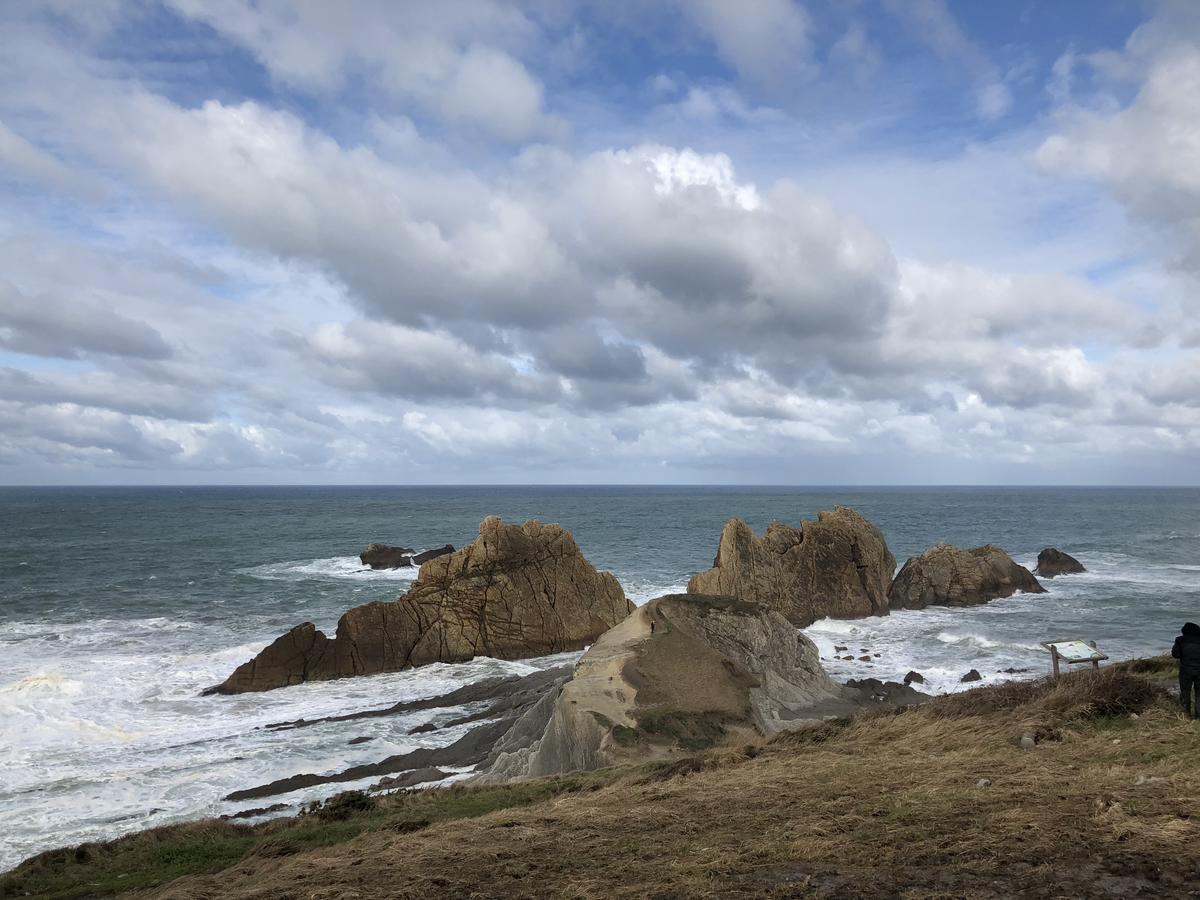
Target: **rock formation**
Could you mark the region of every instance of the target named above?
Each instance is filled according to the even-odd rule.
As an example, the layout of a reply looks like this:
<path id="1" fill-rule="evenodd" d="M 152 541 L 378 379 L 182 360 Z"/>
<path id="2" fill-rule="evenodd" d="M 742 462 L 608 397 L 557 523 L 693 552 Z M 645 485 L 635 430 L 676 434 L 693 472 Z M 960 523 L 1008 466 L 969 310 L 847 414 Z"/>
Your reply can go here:
<path id="1" fill-rule="evenodd" d="M 1030 571 L 1014 562 L 1002 549 L 993 545 L 964 549 L 945 544 L 939 544 L 906 561 L 894 580 L 888 592 L 891 609 L 919 609 L 932 605 L 955 606 L 970 606 L 1009 596 L 1017 592 L 1046 593 Z"/>
<path id="2" fill-rule="evenodd" d="M 413 565 L 412 555 L 415 551 L 413 549 L 377 543 L 370 543 L 359 555 L 360 562 L 375 570 L 399 568 Z"/>
<path id="3" fill-rule="evenodd" d="M 773 522 L 760 539 L 742 519 L 730 519 L 723 528 L 713 569 L 694 576 L 688 583 L 688 594 L 729 595 L 775 609 L 797 627 L 806 627 L 822 617 L 851 618 L 888 613 L 888 588 L 896 563 L 881 532 L 857 512 L 844 506 L 818 513 L 817 522 L 803 522 L 800 529 Z"/>
<path id="4" fill-rule="evenodd" d="M 447 544 L 442 547 L 428 550 L 413 555 L 412 559 L 412 563 L 419 566 L 429 561 L 438 557 L 454 553 L 455 549 L 453 545 Z"/>
<path id="5" fill-rule="evenodd" d="M 461 550 L 426 561 L 407 594 L 395 601 L 376 601 L 350 610 L 340 618 L 334 640 L 306 622 L 282 636 L 209 692 L 230 693 L 264 690 L 303 682 L 394 671 L 435 662 L 462 662 L 480 654 L 510 660 L 584 648 L 634 609 L 611 573 L 597 571 L 580 552 L 571 535 L 559 526 L 530 521 L 523 526 L 509 525 L 491 516 L 481 524 L 478 538 Z"/>
<path id="6" fill-rule="evenodd" d="M 1085 567 L 1075 558 L 1055 548 L 1045 548 L 1039 553 L 1034 574 L 1040 577 L 1052 578 L 1061 575 L 1082 573 L 1086 571 Z"/>
<path id="7" fill-rule="evenodd" d="M 412 566 L 419 566 L 432 559 L 455 552 L 455 548 L 448 544 L 439 548 L 418 552 L 410 548 L 394 546 L 378 543 L 371 543 L 359 554 L 360 562 L 376 570 L 398 568 Z"/>
<path id="8" fill-rule="evenodd" d="M 482 780 L 500 781 L 596 768 L 623 763 L 664 759 L 725 743 L 746 743 L 902 696 L 908 702 L 921 696 L 907 687 L 871 682 L 848 688 L 834 683 L 820 666 L 817 647 L 780 614 L 762 605 L 728 597 L 689 594 L 665 596 L 649 602 L 603 636 L 585 654 L 560 692 L 544 696 L 494 747 Z"/>

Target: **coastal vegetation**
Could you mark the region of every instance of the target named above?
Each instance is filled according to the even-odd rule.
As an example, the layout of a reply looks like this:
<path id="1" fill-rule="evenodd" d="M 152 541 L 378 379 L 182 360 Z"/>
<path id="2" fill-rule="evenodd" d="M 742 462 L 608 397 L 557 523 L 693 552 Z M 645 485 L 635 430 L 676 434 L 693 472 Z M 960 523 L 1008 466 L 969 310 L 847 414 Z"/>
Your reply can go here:
<path id="1" fill-rule="evenodd" d="M 1200 883 L 1197 859 L 1186 851 L 1200 837 L 1200 729 L 1181 716 L 1167 692 L 1173 661 L 1157 657 L 1048 680 L 1003 683 L 934 699 L 920 707 L 865 712 L 743 746 L 724 746 L 667 761 L 496 785 L 470 785 L 378 795 L 344 793 L 295 817 L 254 825 L 209 821 L 160 828 L 108 842 L 40 854 L 0 880 L 0 896 L 79 897 L 123 893 L 177 897 L 292 896 L 560 896 L 564 897 L 817 896 L 834 897 L 1189 896 Z"/>

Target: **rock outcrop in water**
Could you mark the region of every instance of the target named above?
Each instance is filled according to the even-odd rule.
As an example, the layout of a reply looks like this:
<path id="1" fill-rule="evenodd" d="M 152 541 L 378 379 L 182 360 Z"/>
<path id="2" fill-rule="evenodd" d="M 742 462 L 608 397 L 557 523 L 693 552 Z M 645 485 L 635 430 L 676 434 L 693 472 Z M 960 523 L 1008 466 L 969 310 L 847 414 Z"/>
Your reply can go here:
<path id="1" fill-rule="evenodd" d="M 439 548 L 436 548 L 417 553 L 412 558 L 412 564 L 419 566 L 438 557 L 454 553 L 455 549 L 453 545 L 447 544 Z"/>
<path id="2" fill-rule="evenodd" d="M 965 549 L 946 544 L 939 544 L 906 561 L 888 590 L 891 609 L 921 609 L 932 605 L 951 606 L 974 606 L 1019 592 L 1032 593 L 1046 593 L 1030 571 L 1019 565 L 1002 549 L 993 545 Z"/>
<path id="3" fill-rule="evenodd" d="M 559 526 L 531 521 L 522 526 L 506 524 L 491 516 L 481 524 L 479 536 L 463 549 L 425 562 L 407 594 L 395 601 L 377 601 L 350 610 L 340 618 L 334 640 L 306 622 L 282 636 L 209 692 L 236 693 L 265 690 L 303 682 L 394 671 L 435 662 L 459 662 L 481 655 L 505 659 L 525 658 L 584 648 L 634 609 L 611 573 L 596 571 L 579 550 L 571 535 Z"/>
<path id="4" fill-rule="evenodd" d="M 392 569 L 413 566 L 419 566 L 432 559 L 455 552 L 455 548 L 448 544 L 441 547 L 416 553 L 414 549 L 371 542 L 359 555 L 360 562 L 375 570 Z"/>
<path id="5" fill-rule="evenodd" d="M 360 562 L 374 570 L 391 569 L 409 566 L 413 565 L 412 555 L 416 552 L 412 549 L 378 543 L 370 543 L 359 555 Z"/>
<path id="6" fill-rule="evenodd" d="M 762 605 L 728 597 L 687 594 L 655 598 L 599 639 L 580 660 L 572 677 L 556 695 L 547 694 L 495 744 L 483 780 L 502 781 L 660 759 L 732 742 L 743 744 L 902 696 L 907 703 L 923 697 L 905 686 L 871 682 L 857 688 L 835 684 L 822 669 L 816 646 L 780 614 Z"/>
<path id="7" fill-rule="evenodd" d="M 806 627 L 822 617 L 853 618 L 888 613 L 888 587 L 895 569 L 895 561 L 881 532 L 858 512 L 843 506 L 819 513 L 816 522 L 803 522 L 800 529 L 773 522 L 760 539 L 742 519 L 729 519 L 722 531 L 714 567 L 691 578 L 687 593 L 732 596 L 777 610 L 796 627 Z"/>
<path id="8" fill-rule="evenodd" d="M 1086 569 L 1078 560 L 1066 553 L 1055 548 L 1045 548 L 1039 553 L 1034 574 L 1040 577 L 1053 578 L 1060 575 L 1084 573 Z"/>

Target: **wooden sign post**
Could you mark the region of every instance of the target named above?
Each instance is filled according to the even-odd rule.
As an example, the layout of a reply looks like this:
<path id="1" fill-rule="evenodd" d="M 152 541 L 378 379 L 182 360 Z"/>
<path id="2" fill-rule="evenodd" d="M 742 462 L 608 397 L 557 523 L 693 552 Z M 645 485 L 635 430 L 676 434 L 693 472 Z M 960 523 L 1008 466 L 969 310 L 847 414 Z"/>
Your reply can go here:
<path id="1" fill-rule="evenodd" d="M 1109 659 L 1107 655 L 1099 651 L 1095 641 L 1085 641 L 1077 639 L 1066 639 L 1046 642 L 1041 643 L 1051 654 L 1053 675 L 1056 680 L 1060 677 L 1060 661 L 1065 662 L 1069 665 L 1083 663 L 1091 663 L 1094 670 L 1099 670 L 1099 661 Z"/>

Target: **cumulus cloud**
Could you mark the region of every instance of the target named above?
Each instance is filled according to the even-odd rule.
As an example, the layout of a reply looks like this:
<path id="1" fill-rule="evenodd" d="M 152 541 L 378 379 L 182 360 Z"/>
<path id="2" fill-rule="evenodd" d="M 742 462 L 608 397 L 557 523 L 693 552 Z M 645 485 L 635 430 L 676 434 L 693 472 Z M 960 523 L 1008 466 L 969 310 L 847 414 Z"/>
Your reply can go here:
<path id="1" fill-rule="evenodd" d="M 1003 260 L 955 259 L 955 242 L 909 242 L 903 223 L 867 224 L 827 196 L 840 185 L 791 160 L 812 133 L 790 130 L 785 161 L 755 156 L 755 127 L 792 128 L 791 113 L 753 105 L 779 78 L 817 78 L 816 58 L 869 70 L 887 61 L 857 21 L 822 56 L 821 35 L 799 3 L 681 3 L 666 15 L 688 20 L 687 53 L 712 52 L 737 75 L 737 88 L 671 68 L 645 126 L 613 134 L 578 114 L 585 141 L 547 112 L 607 103 L 567 82 L 590 63 L 551 54 L 547 30 L 566 35 L 562 11 L 472 0 L 458 5 L 171 0 L 185 25 L 256 60 L 269 78 L 248 92 L 140 78 L 139 62 L 86 54 L 128 11 L 109 6 L 68 29 L 34 23 L 0 66 L 8 88 L 0 102 L 0 154 L 21 185 L 0 193 L 0 348 L 0 479 L 131 469 L 215 479 L 233 471 L 258 480 L 515 480 L 546 471 L 559 480 L 849 480 L 978 478 L 993 465 L 1060 467 L 1130 448 L 1187 455 L 1200 446 L 1200 421 L 1183 317 L 1141 299 L 1157 281 L 1091 277 L 1088 265 L 1051 265 L 1059 245 Z M 1155 129 L 1192 108 L 1167 88 L 1188 79 L 1185 46 L 1170 72 L 1128 104 L 1067 109 L 1038 157 L 1047 172 L 1082 164 L 1143 216 L 1187 232 L 1189 185 L 1186 127 L 1177 147 Z M 1046 207 L 1021 205 L 1047 183 L 994 177 L 1027 165 L 1029 136 L 914 169 L 863 162 L 860 191 L 894 193 L 908 220 L 952 207 L 1008 243 L 986 209 L 1009 193 L 1015 209 L 1040 223 Z M 896 11 L 916 19 L 936 52 L 967 70 L 984 119 L 1003 117 L 1012 99 L 996 69 L 939 2 Z M 1153 191 L 1135 190 L 1126 162 L 1138 127 L 1165 153 Z M 1140 37 L 1106 70 L 1150 83 L 1170 58 Z M 593 9 L 605 28 L 622 28 L 633 5 Z M 653 123 L 667 120 L 684 138 L 664 139 Z M 725 153 L 731 128 L 751 136 Z M 936 168 L 948 174 L 936 185 L 919 176 Z M 586 48 L 595 30 L 568 42 Z"/>

